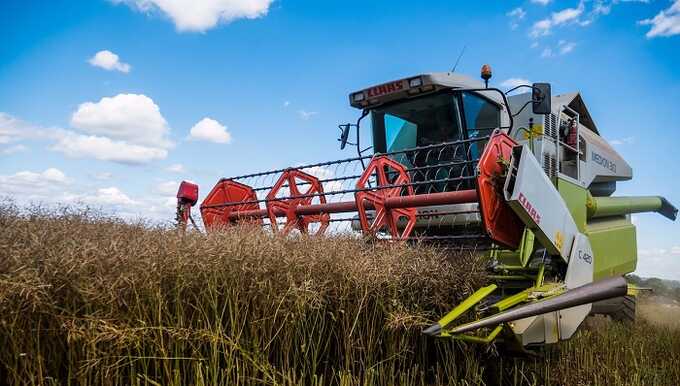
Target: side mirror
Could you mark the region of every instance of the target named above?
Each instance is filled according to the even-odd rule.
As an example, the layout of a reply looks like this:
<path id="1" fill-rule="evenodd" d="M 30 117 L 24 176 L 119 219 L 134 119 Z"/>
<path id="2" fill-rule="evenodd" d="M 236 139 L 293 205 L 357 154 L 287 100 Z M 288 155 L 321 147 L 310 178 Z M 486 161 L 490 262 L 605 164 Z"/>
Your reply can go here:
<path id="1" fill-rule="evenodd" d="M 352 125 L 348 123 L 346 124 L 342 124 L 337 127 L 339 127 L 341 131 L 341 135 L 338 141 L 340 141 L 340 149 L 342 150 L 346 147 L 351 126 Z"/>
<path id="2" fill-rule="evenodd" d="M 542 115 L 546 115 L 552 113 L 551 102 L 551 85 L 548 83 L 534 83 L 532 86 L 532 110 L 534 114 Z"/>

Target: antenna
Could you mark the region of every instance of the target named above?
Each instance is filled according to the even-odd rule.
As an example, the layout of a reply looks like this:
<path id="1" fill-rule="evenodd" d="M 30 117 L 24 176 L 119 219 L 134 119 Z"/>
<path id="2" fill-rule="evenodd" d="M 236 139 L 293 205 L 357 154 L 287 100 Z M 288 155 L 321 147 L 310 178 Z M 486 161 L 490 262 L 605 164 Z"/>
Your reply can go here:
<path id="1" fill-rule="evenodd" d="M 459 63 L 459 62 L 463 55 L 465 51 L 467 45 L 465 44 L 462 49 L 456 61 L 452 70 L 451 71 L 452 73 L 455 72 L 456 69 Z"/>

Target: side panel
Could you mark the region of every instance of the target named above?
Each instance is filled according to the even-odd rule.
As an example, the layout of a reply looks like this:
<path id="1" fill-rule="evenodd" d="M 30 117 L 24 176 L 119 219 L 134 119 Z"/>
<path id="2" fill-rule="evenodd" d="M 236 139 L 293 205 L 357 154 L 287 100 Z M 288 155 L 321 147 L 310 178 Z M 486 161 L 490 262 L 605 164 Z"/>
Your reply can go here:
<path id="1" fill-rule="evenodd" d="M 587 220 L 587 208 L 586 204 L 587 200 L 587 190 L 584 188 L 572 182 L 566 180 L 562 178 L 558 178 L 557 183 L 559 192 L 566 204 L 575 222 L 577 227 L 580 232 L 585 232 Z"/>
<path id="2" fill-rule="evenodd" d="M 589 236 L 594 257 L 594 280 L 598 280 L 614 276 L 620 276 L 632 272 L 636 269 L 637 259 L 637 253 L 636 232 L 635 227 L 625 216 L 619 216 L 593 220 L 588 225 L 587 235 Z"/>
<path id="3" fill-rule="evenodd" d="M 578 231 L 568 207 L 553 183 L 547 176 L 532 153 L 527 146 L 513 148 L 510 172 L 507 177 L 504 189 L 505 197 L 509 205 L 529 228 L 535 233 L 537 239 L 548 251 L 552 255 L 560 255 L 564 260 L 568 261 L 574 239 Z"/>

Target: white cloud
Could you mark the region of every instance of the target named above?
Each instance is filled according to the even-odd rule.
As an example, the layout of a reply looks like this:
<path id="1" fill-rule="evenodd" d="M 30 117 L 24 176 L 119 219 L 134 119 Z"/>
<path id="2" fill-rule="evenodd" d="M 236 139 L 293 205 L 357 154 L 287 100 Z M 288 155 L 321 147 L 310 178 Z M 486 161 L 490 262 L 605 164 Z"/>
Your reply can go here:
<path id="1" fill-rule="evenodd" d="M 179 182 L 175 181 L 165 181 L 158 184 L 154 189 L 158 193 L 163 196 L 170 196 L 174 197 L 177 193 L 179 185 Z"/>
<path id="2" fill-rule="evenodd" d="M 69 185 L 71 181 L 61 170 L 54 168 L 48 168 L 42 172 L 20 171 L 12 175 L 0 175 L 0 185 L 2 186 L 3 192 L 12 196 L 26 201 L 39 200 L 50 197 L 55 197 L 62 192 L 65 186 Z"/>
<path id="3" fill-rule="evenodd" d="M 677 280 L 680 276 L 680 245 L 675 245 L 668 248 L 660 248 L 638 249 L 638 260 L 637 269 L 635 273 L 644 277 L 657 277 Z"/>
<path id="4" fill-rule="evenodd" d="M 544 19 L 534 23 L 530 32 L 530 37 L 536 38 L 550 34 L 552 26 L 552 23 L 550 19 Z"/>
<path id="5" fill-rule="evenodd" d="M 131 67 L 129 64 L 121 62 L 118 55 L 108 50 L 103 50 L 98 52 L 91 58 L 88 61 L 91 65 L 97 67 L 110 71 L 117 71 L 125 73 L 129 73 Z"/>
<path id="6" fill-rule="evenodd" d="M 535 41 L 531 43 L 530 48 L 538 48 L 539 44 L 539 43 Z"/>
<path id="7" fill-rule="evenodd" d="M 22 171 L 9 175 L 0 175 L 0 184 L 3 188 L 3 192 L 8 195 L 21 205 L 36 203 L 51 205 L 59 205 L 70 204 L 76 207 L 92 206 L 106 213 L 114 214 L 122 218 L 133 219 L 144 218 L 163 222 L 167 224 L 172 221 L 176 199 L 168 195 L 146 194 L 139 198 L 132 197 L 118 187 L 114 186 L 93 187 L 88 184 L 82 185 L 65 175 L 61 170 L 54 168 L 48 168 L 42 172 Z"/>
<path id="8" fill-rule="evenodd" d="M 232 140 L 232 136 L 225 126 L 221 124 L 217 121 L 207 117 L 197 123 L 191 128 L 189 139 L 202 140 L 217 143 L 224 143 L 229 144 Z"/>
<path id="9" fill-rule="evenodd" d="M 555 49 L 548 47 L 544 48 L 541 54 L 541 58 L 551 58 L 560 55 L 565 55 L 573 51 L 576 47 L 576 43 L 563 40 L 560 40 L 555 48 Z"/>
<path id="10" fill-rule="evenodd" d="M 299 110 L 298 113 L 298 114 L 302 120 L 308 120 L 312 117 L 319 114 L 317 113 L 319 112 L 307 111 L 303 110 Z"/>
<path id="11" fill-rule="evenodd" d="M 112 98 L 104 98 L 98 103 L 87 102 L 81 105 L 72 117 L 72 124 L 88 134 L 98 133 L 103 135 L 85 135 L 68 130 L 54 128 L 46 129 L 35 126 L 4 113 L 0 113 L 0 138 L 5 138 L 7 143 L 30 139 L 45 139 L 54 141 L 48 148 L 74 158 L 89 158 L 126 164 L 141 164 L 160 159 L 165 159 L 172 144 L 167 138 L 169 129 L 155 104 L 147 97 L 134 95 L 130 98 L 122 94 Z M 25 146 L 20 144 L 4 150 L 4 154 L 25 150 Z"/>
<path id="12" fill-rule="evenodd" d="M 167 138 L 169 130 L 168 124 L 161 114 L 160 109 L 151 98 L 140 94 L 119 94 L 112 97 L 104 97 L 98 102 L 86 102 L 81 104 L 71 117 L 71 125 L 75 128 L 92 135 L 100 135 L 129 142 L 134 144 L 152 146 L 158 148 L 169 148 L 172 144 Z"/>
<path id="13" fill-rule="evenodd" d="M 1 154 L 5 155 L 9 155 L 21 152 L 28 150 L 29 149 L 25 146 L 20 144 L 16 145 L 15 145 L 4 148 L 0 151 Z"/>
<path id="14" fill-rule="evenodd" d="M 41 128 L 24 121 L 4 112 L 0 112 L 0 144 L 7 144 L 27 139 L 37 139 L 47 137 L 47 131 Z"/>
<path id="15" fill-rule="evenodd" d="M 532 3 L 542 5 L 544 6 L 550 3 L 552 1 L 550 0 L 530 0 L 531 2 Z"/>
<path id="16" fill-rule="evenodd" d="M 661 248 L 639 249 L 638 252 L 638 256 L 649 257 L 663 257 L 680 256 L 680 245 L 677 245 L 670 248 Z"/>
<path id="17" fill-rule="evenodd" d="M 573 51 L 577 44 L 573 42 L 569 42 L 562 40 L 561 39 L 558 43 L 558 47 L 560 55 L 564 55 L 569 53 Z"/>
<path id="18" fill-rule="evenodd" d="M 122 206 L 135 205 L 139 204 L 116 187 L 109 187 L 107 188 L 103 188 L 97 189 L 96 194 L 82 197 L 81 201 L 88 203 L 98 205 L 105 205 Z"/>
<path id="19" fill-rule="evenodd" d="M 618 146 L 625 145 L 627 145 L 635 143 L 635 138 L 634 136 L 630 136 L 628 137 L 627 137 L 616 139 L 609 141 L 610 144 Z"/>
<path id="20" fill-rule="evenodd" d="M 336 176 L 333 170 L 327 167 L 323 166 L 314 166 L 306 168 L 300 170 L 304 172 L 314 176 L 320 180 L 327 180 L 332 179 Z M 324 192 L 331 192 L 336 191 L 343 190 L 343 181 L 327 181 L 322 183 L 323 185 Z"/>
<path id="21" fill-rule="evenodd" d="M 255 19 L 266 15 L 273 0 L 156 0 L 109 0 L 117 4 L 123 3 L 137 10 L 144 12 L 160 11 L 172 20 L 178 31 L 204 32 L 214 27 L 220 23 L 228 23 L 238 19 Z"/>
<path id="22" fill-rule="evenodd" d="M 92 176 L 96 179 L 99 180 L 107 180 L 112 178 L 113 176 L 113 174 L 109 172 L 102 172 L 98 173 L 96 173 Z"/>
<path id="23" fill-rule="evenodd" d="M 181 164 L 173 164 L 169 166 L 168 166 L 165 170 L 169 172 L 176 173 L 182 173 L 186 172 L 186 171 L 185 167 Z"/>
<path id="24" fill-rule="evenodd" d="M 85 134 L 62 130 L 55 130 L 53 136 L 57 141 L 49 148 L 75 158 L 89 158 L 126 164 L 143 164 L 154 160 L 165 159 L 172 144 L 168 137 L 170 129 L 159 108 L 150 97 L 139 94 L 119 94 L 112 97 L 104 97 L 98 102 L 86 102 L 81 104 L 71 116 L 71 125 Z"/>
<path id="25" fill-rule="evenodd" d="M 581 1 L 576 8 L 567 8 L 557 12 L 552 13 L 550 18 L 546 18 L 535 22 L 530 31 L 529 35 L 533 38 L 549 35 L 553 27 L 567 24 L 577 22 L 579 18 L 583 13 L 585 8 L 584 1 Z"/>
<path id="26" fill-rule="evenodd" d="M 644 25 L 649 25 L 651 26 L 650 30 L 646 33 L 646 38 L 663 37 L 668 37 L 680 34 L 680 0 L 675 0 L 675 2 L 667 9 L 660 11 L 655 17 L 648 19 L 640 20 L 637 24 Z"/>
<path id="27" fill-rule="evenodd" d="M 61 152 L 70 157 L 77 158 L 93 158 L 99 160 L 134 165 L 144 164 L 154 160 L 166 159 L 168 152 L 166 149 L 132 144 L 124 141 L 116 141 L 107 137 L 82 135 L 67 131 L 61 131 L 58 141 L 49 148 L 52 150 Z"/>
<path id="28" fill-rule="evenodd" d="M 567 8 L 561 11 L 552 14 L 552 17 L 551 17 L 553 25 L 559 25 L 563 24 L 577 20 L 584 10 L 584 3 L 583 1 L 579 3 L 578 8 Z"/>
<path id="29" fill-rule="evenodd" d="M 321 180 L 328 179 L 332 177 L 333 177 L 334 173 L 328 167 L 320 166 L 312 166 L 314 167 L 310 167 L 302 169 L 300 170 L 306 173 L 316 177 Z"/>
<path id="30" fill-rule="evenodd" d="M 283 107 L 289 107 L 291 103 L 290 101 L 285 101 L 284 100 Z"/>
<path id="31" fill-rule="evenodd" d="M 505 14 L 510 18 L 510 28 L 514 30 L 515 29 L 519 27 L 519 22 L 525 18 L 526 14 L 526 12 L 520 7 L 518 7 Z"/>
<path id="32" fill-rule="evenodd" d="M 501 82 L 500 86 L 509 89 L 522 85 L 531 85 L 531 83 L 528 79 L 520 78 L 510 78 Z M 526 87 L 525 90 L 527 90 Z"/>

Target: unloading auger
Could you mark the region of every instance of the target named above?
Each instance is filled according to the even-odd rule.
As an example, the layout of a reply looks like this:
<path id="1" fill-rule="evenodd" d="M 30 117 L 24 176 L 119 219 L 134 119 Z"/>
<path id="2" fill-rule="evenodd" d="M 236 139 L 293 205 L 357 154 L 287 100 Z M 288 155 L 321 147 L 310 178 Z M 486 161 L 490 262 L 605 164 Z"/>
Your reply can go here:
<path id="1" fill-rule="evenodd" d="M 257 224 L 274 232 L 318 235 L 357 232 L 387 242 L 427 241 L 448 248 L 470 250 L 483 253 L 488 262 L 490 284 L 478 290 L 423 333 L 433 336 L 488 343 L 497 340 L 521 347 L 552 343 L 571 337 L 589 313 L 607 313 L 618 319 L 634 318 L 635 288 L 629 288 L 623 276 L 635 270 L 637 259 L 636 233 L 629 214 L 655 211 L 674 221 L 678 210 L 662 197 L 612 197 L 618 182 L 632 179 L 632 169 L 601 136 L 579 93 L 552 96 L 549 83 L 518 86 L 530 92 L 511 96 L 487 85 L 492 71 L 485 65 L 481 71 L 485 85 L 455 73 L 429 73 L 382 84 L 350 94 L 350 104 L 363 110 L 356 123 L 340 125 L 341 149 L 348 144 L 357 147 L 357 157 L 221 179 L 204 199 L 200 207 L 204 227 L 208 231 L 241 223 Z M 178 225 L 185 229 L 193 206 L 198 200 L 198 186 L 185 180 L 178 191 Z M 361 148 L 360 122 L 369 117 L 373 146 Z M 357 133 L 354 143 L 348 142 L 352 128 Z"/>

